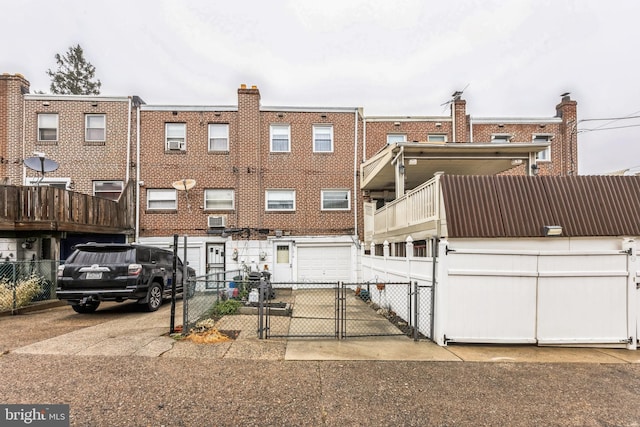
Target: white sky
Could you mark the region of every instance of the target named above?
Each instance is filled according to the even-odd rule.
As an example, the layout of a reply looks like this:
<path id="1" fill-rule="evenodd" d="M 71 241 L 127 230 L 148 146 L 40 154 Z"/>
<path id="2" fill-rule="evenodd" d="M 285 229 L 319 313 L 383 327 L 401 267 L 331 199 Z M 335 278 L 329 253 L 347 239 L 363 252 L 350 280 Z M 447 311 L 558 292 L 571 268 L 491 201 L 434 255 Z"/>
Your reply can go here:
<path id="1" fill-rule="evenodd" d="M 638 83 L 640 59 L 640 3 L 636 0 L 427 0 L 267 0 L 216 1 L 212 0 L 120 0 L 98 1 L 76 0 L 23 0 L 2 3 L 0 72 L 21 73 L 31 82 L 31 90 L 50 91 L 46 69 L 55 69 L 54 54 L 64 54 L 71 45 L 80 44 L 102 83 L 102 95 L 138 95 L 149 104 L 208 105 L 236 105 L 239 84 L 258 85 L 264 106 L 312 106 L 363 107 L 366 115 L 447 115 L 443 105 L 454 91 L 466 88 L 467 112 L 476 117 L 552 117 L 562 92 L 569 92 L 578 103 L 579 120 L 640 115 L 640 91 Z M 640 118 L 610 122 L 580 122 L 579 129 L 626 126 L 622 129 L 579 133 L 579 174 L 603 173 L 640 165 Z"/>

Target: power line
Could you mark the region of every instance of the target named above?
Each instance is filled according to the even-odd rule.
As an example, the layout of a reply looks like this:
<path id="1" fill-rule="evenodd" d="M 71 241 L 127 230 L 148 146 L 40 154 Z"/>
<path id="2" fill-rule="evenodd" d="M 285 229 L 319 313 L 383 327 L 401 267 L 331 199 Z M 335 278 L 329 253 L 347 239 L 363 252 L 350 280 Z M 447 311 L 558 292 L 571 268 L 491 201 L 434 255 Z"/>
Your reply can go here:
<path id="1" fill-rule="evenodd" d="M 592 129 L 579 129 L 577 133 L 586 132 L 600 131 L 609 130 L 621 129 L 625 128 L 640 127 L 640 124 L 636 124 L 632 125 L 622 126 L 609 127 L 605 128 L 601 127 L 597 127 Z"/>

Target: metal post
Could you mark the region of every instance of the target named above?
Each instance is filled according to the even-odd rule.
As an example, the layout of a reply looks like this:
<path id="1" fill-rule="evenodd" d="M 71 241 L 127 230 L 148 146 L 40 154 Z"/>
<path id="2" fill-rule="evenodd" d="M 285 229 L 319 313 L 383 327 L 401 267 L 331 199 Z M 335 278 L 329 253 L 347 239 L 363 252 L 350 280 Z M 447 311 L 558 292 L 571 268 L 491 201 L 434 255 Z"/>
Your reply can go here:
<path id="1" fill-rule="evenodd" d="M 13 294 L 12 315 L 16 313 L 17 307 L 17 295 L 16 268 L 16 264 L 12 262 L 12 278 Z"/>
<path id="2" fill-rule="evenodd" d="M 418 341 L 419 331 L 418 325 L 419 315 L 419 300 L 420 302 L 419 293 L 419 289 L 418 282 L 414 280 L 413 284 L 414 290 L 413 292 L 414 296 L 414 322 L 413 335 L 414 341 Z"/>
<path id="3" fill-rule="evenodd" d="M 172 272 L 171 295 L 171 307 L 170 330 L 170 334 L 174 333 L 175 329 L 175 318 L 176 292 L 176 277 L 178 249 L 178 235 L 174 233 L 173 250 L 173 265 Z M 183 285 L 184 283 L 184 277 L 183 279 Z M 183 326 L 186 328 L 186 325 Z"/>
<path id="4" fill-rule="evenodd" d="M 258 288 L 259 292 L 258 317 L 258 338 L 263 340 L 264 336 L 263 320 L 264 306 L 264 292 L 266 288 L 265 282 L 261 277 Z"/>

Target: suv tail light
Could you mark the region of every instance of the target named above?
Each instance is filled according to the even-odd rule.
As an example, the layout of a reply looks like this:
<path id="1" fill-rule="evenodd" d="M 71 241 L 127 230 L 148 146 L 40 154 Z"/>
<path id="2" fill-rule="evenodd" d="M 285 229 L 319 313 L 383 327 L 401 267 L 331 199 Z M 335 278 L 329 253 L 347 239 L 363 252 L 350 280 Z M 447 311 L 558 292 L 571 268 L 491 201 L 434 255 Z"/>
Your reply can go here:
<path id="1" fill-rule="evenodd" d="M 142 269 L 142 265 L 140 264 L 130 264 L 128 268 L 128 275 L 133 276 L 137 276 L 141 273 Z"/>

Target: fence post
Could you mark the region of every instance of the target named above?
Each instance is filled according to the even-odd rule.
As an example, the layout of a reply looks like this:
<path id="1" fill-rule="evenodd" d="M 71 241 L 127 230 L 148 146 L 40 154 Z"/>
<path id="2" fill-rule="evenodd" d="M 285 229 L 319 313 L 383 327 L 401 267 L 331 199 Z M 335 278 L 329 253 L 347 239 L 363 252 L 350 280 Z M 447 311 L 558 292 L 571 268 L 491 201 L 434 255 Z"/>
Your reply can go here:
<path id="1" fill-rule="evenodd" d="M 264 308 L 264 302 L 265 298 L 264 298 L 266 290 L 266 282 L 261 278 L 258 286 L 259 290 L 258 319 L 258 338 L 263 340 L 264 336 L 263 320 Z"/>
<path id="2" fill-rule="evenodd" d="M 16 271 L 16 267 L 15 263 L 12 263 L 12 276 L 13 296 L 12 311 L 12 315 L 16 313 L 17 307 L 17 284 Z"/>
<path id="3" fill-rule="evenodd" d="M 413 335 L 414 341 L 418 341 L 419 331 L 419 300 L 420 302 L 419 293 L 419 289 L 418 282 L 414 280 L 413 284 L 414 292 L 413 290 L 414 298 L 414 322 Z"/>

